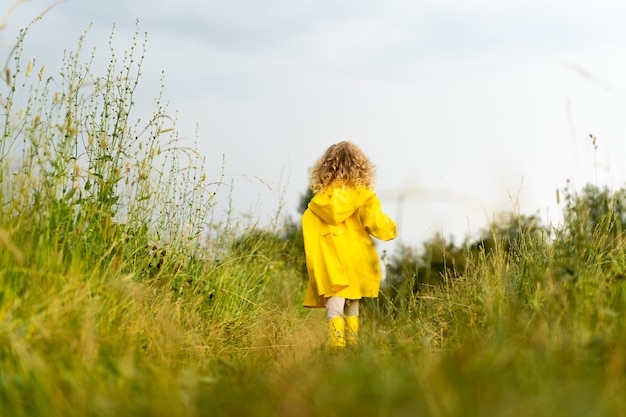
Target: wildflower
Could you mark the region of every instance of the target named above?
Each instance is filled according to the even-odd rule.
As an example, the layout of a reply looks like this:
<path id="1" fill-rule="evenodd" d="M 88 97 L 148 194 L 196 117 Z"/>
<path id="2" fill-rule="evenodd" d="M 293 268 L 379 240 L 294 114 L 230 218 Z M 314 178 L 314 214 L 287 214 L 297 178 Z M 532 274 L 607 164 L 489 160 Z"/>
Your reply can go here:
<path id="1" fill-rule="evenodd" d="M 33 65 L 33 61 L 32 59 L 28 61 L 26 71 L 26 77 L 28 78 L 30 76 L 32 69 Z"/>

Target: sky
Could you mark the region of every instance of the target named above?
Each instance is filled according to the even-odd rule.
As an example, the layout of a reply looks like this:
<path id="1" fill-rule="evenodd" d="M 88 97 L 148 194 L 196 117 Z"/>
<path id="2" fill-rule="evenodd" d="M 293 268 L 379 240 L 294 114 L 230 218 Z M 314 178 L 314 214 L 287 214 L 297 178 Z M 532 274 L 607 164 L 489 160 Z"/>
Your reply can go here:
<path id="1" fill-rule="evenodd" d="M 501 213 L 537 214 L 545 226 L 558 226 L 563 212 L 555 193 L 569 184 L 578 191 L 587 183 L 619 190 L 626 179 L 626 74 L 626 3 L 617 1 L 495 0 L 262 0 L 68 0 L 55 5 L 32 29 L 26 41 L 25 58 L 33 57 L 40 63 L 59 62 L 65 50 L 75 50 L 80 35 L 87 30 L 87 44 L 95 48 L 104 72 L 111 32 L 120 54 L 127 48 L 138 23 L 148 40 L 138 113 L 150 111 L 164 73 L 165 99 L 177 117 L 177 128 L 183 140 L 196 141 L 206 159 L 208 176 L 219 179 L 223 171 L 225 186 L 218 190 L 216 213 L 231 211 L 243 219 L 262 222 L 280 209 L 297 220 L 300 196 L 307 190 L 309 169 L 329 145 L 347 139 L 359 145 L 377 167 L 376 190 L 385 210 L 399 224 L 399 242 L 416 247 L 439 233 L 457 243 L 477 236 Z M 0 36 L 1 45 L 7 53 L 20 28 L 55 2 L 43 0 L 24 1 L 11 13 Z M 2 15 L 14 1 L 2 0 Z"/>

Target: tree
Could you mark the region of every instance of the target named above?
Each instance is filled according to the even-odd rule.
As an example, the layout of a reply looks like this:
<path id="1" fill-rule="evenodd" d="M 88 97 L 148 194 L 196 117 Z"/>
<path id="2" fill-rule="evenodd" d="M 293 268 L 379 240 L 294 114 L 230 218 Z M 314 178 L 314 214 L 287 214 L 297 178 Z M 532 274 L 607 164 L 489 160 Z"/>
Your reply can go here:
<path id="1" fill-rule="evenodd" d="M 623 230 L 626 223 L 626 190 L 623 188 L 613 192 L 607 187 L 600 188 L 594 185 L 588 184 L 578 193 L 572 191 L 569 185 L 561 191 L 564 196 L 564 226 L 557 231 L 553 247 L 554 251 L 554 265 L 555 273 L 562 279 L 576 279 L 588 265 L 602 265 L 605 270 L 613 263 L 606 261 L 614 255 L 619 258 L 623 257 L 621 250 L 623 239 Z"/>

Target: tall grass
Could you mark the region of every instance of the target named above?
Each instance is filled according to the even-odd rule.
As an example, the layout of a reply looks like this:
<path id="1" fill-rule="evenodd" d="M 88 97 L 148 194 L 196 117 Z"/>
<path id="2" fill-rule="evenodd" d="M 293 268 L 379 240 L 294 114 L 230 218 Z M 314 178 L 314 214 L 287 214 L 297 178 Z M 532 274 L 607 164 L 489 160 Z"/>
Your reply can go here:
<path id="1" fill-rule="evenodd" d="M 619 416 L 625 405 L 626 340 L 623 319 L 626 309 L 624 239 L 609 215 L 584 239 L 572 232 L 556 231 L 553 240 L 528 230 L 520 231 L 514 252 L 506 249 L 495 233 L 495 250 L 467 255 L 462 275 L 446 271 L 441 284 L 416 286 L 409 271 L 391 298 L 386 287 L 377 301 L 363 301 L 360 346 L 343 354 L 331 354 L 326 348 L 325 312 L 300 308 L 304 284 L 297 232 L 251 229 L 241 232 L 207 222 L 219 179 L 205 179 L 202 158 L 195 149 L 180 146 L 174 123 L 156 97 L 153 117 L 142 121 L 132 117 L 146 39 L 137 30 L 134 45 L 120 60 L 110 46 L 110 65 L 95 77 L 93 53 L 84 62 L 80 44 L 77 52 L 67 53 L 60 74 L 48 74 L 44 66 L 21 60 L 26 31 L 18 40 L 0 95 L 4 111 L 2 121 L 0 210 L 0 415 L 7 416 L 275 416 L 359 415 L 376 416 Z M 580 212 L 581 226 L 588 214 Z"/>

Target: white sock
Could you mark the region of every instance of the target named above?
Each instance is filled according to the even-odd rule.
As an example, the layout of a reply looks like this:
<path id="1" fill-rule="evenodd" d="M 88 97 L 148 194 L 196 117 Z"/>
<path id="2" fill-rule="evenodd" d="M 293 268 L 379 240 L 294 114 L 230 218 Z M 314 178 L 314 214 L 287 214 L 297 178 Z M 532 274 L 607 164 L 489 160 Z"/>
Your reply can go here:
<path id="1" fill-rule="evenodd" d="M 329 321 L 336 317 L 344 316 L 343 315 L 345 303 L 345 299 L 341 297 L 332 296 L 327 299 L 326 304 L 326 315 L 327 321 Z"/>
<path id="2" fill-rule="evenodd" d="M 353 300 L 347 300 L 344 307 L 344 315 L 347 316 L 354 316 L 358 317 L 359 315 L 359 301 L 360 300 L 357 299 Z"/>

